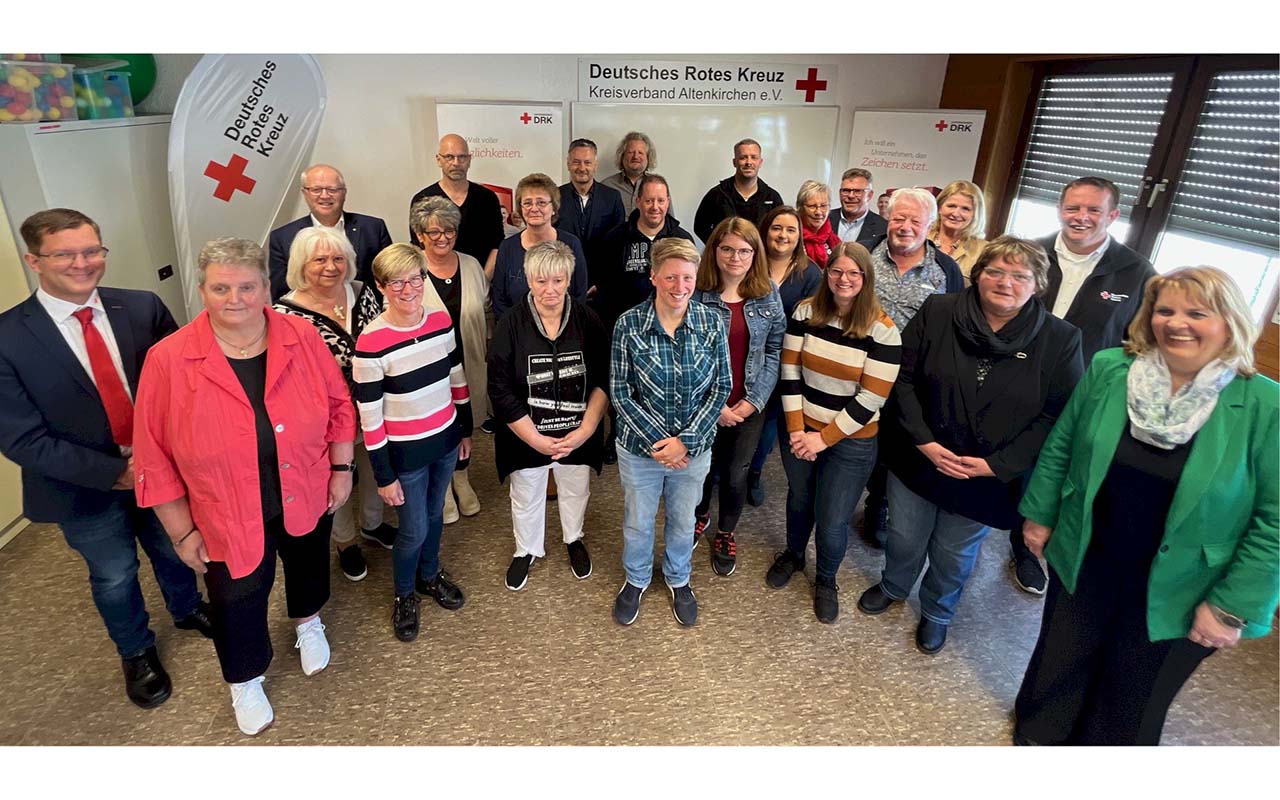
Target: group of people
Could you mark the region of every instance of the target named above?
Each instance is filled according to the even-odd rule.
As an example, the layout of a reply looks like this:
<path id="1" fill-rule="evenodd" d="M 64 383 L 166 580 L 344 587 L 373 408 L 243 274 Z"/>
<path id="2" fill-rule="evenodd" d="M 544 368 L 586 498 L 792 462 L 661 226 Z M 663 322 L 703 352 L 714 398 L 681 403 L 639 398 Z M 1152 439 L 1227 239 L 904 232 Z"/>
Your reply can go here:
<path id="1" fill-rule="evenodd" d="M 310 214 L 271 233 L 268 250 L 243 239 L 214 239 L 199 252 L 197 279 L 205 310 L 181 329 L 154 294 L 101 287 L 108 253 L 94 220 L 69 208 L 40 211 L 21 226 L 38 291 L 0 317 L 0 450 L 22 467 L 26 516 L 57 525 L 88 566 L 92 595 L 122 659 L 128 698 L 149 709 L 171 694 L 138 584 L 136 542 L 148 553 L 174 623 L 212 638 L 241 731 L 255 735 L 275 718 L 262 683 L 272 656 L 266 610 L 279 556 L 303 673 L 323 671 L 331 655 L 319 614 L 329 596 L 329 539 L 348 580 L 368 574 L 359 538 L 392 551 L 392 633 L 406 643 L 420 635 L 420 597 L 456 611 L 466 598 L 441 565 L 442 526 L 481 509 L 468 477 L 474 426 L 494 434 L 494 467 L 509 488 L 515 549 L 504 582 L 518 592 L 544 557 L 547 498 L 556 496 L 569 570 L 580 580 L 593 574 L 583 531 L 592 473 L 615 461 L 624 494 L 622 585 L 612 605 L 616 622 L 633 625 L 652 579 L 658 504 L 665 506 L 662 573 L 676 622 L 694 626 L 699 606 L 690 583 L 693 549 L 704 539 L 715 575 L 734 575 L 743 505 L 764 503 L 763 465 L 777 443 L 787 483 L 785 539 L 763 579 L 780 591 L 806 563 L 809 538 L 815 538 L 814 616 L 828 624 L 839 617 L 837 575 L 864 487 L 863 537 L 884 549 L 883 573 L 856 601 L 861 613 L 884 614 L 919 586 L 918 650 L 940 651 L 987 532 L 1009 530 L 1018 585 L 1047 596 L 1041 632 L 1017 698 L 1015 743 L 1157 743 L 1168 704 L 1198 664 L 1216 649 L 1268 632 L 1277 603 L 1277 387 L 1251 364 L 1256 327 L 1238 288 L 1221 270 L 1196 266 L 1157 277 L 1147 261 L 1107 233 L 1119 214 L 1119 190 L 1106 178 L 1080 177 L 1061 190 L 1059 232 L 1036 242 L 1005 235 L 985 242 L 982 191 L 970 182 L 893 191 L 883 215 L 871 211 L 872 174 L 857 168 L 843 173 L 834 210 L 829 186 L 807 180 L 792 207 L 760 179 L 761 145 L 747 138 L 734 147 L 734 174 L 707 192 L 694 217 L 702 252 L 671 213 L 670 193 L 647 135 L 630 132 L 617 147 L 618 174 L 595 181 L 597 145 L 579 138 L 568 149 L 569 184 L 535 173 L 518 182 L 514 203 L 524 229 L 504 240 L 496 195 L 469 179 L 466 139 L 445 135 L 437 155 L 442 177 L 410 203 L 410 243 L 392 243 L 384 221 L 345 210 L 346 184 L 337 168 L 316 164 L 300 176 Z"/>

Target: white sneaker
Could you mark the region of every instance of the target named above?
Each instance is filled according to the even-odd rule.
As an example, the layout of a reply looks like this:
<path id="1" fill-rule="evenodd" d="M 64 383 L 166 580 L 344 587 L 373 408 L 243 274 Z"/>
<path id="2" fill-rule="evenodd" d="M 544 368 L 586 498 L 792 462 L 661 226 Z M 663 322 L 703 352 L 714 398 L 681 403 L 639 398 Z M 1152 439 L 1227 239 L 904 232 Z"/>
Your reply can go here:
<path id="1" fill-rule="evenodd" d="M 247 682 L 234 684 L 230 686 L 236 719 L 239 729 L 247 735 L 256 735 L 271 725 L 274 719 L 274 712 L 262 688 L 264 676 L 260 676 Z"/>
<path id="2" fill-rule="evenodd" d="M 302 669 L 305 675 L 310 676 L 320 672 L 328 666 L 330 659 L 330 647 L 324 634 L 325 627 L 318 616 L 296 628 L 297 640 L 294 647 L 300 651 Z"/>

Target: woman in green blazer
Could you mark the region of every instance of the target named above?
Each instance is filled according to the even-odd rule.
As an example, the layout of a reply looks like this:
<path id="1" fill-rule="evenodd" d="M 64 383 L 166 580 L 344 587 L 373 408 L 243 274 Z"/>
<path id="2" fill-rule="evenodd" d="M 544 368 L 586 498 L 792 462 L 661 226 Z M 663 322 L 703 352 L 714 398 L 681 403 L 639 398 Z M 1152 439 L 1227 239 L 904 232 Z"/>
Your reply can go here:
<path id="1" fill-rule="evenodd" d="M 1047 559 L 1051 575 L 1041 631 L 1016 702 L 1015 744 L 1158 744 L 1169 704 L 1202 660 L 1217 649 L 1268 633 L 1278 598 L 1278 419 L 1280 396 L 1275 382 L 1255 374 L 1251 358 L 1256 329 L 1242 294 L 1225 272 L 1197 266 L 1150 279 L 1124 348 L 1099 351 L 1049 437 L 1020 505 L 1028 548 Z"/>

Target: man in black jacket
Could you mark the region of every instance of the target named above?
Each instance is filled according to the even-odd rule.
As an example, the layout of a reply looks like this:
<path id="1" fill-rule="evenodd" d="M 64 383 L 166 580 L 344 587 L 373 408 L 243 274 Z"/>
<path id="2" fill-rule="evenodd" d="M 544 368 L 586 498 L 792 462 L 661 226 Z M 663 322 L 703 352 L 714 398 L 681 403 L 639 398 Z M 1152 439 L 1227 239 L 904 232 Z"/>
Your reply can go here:
<path id="1" fill-rule="evenodd" d="M 574 234 L 580 241 L 589 266 L 600 258 L 599 248 L 604 235 L 626 220 L 622 198 L 619 192 L 595 180 L 597 165 L 597 146 L 591 139 L 575 139 L 569 146 L 567 164 L 571 181 L 560 186 L 560 209 L 553 227 Z"/>
<path id="2" fill-rule="evenodd" d="M 764 163 L 760 143 L 748 137 L 735 144 L 733 161 L 735 173 L 711 188 L 704 196 L 695 214 L 694 231 L 705 244 L 716 225 L 724 219 L 733 216 L 743 217 L 758 225 L 769 211 L 785 203 L 779 193 L 758 177 L 758 172 Z"/>
<path id="3" fill-rule="evenodd" d="M 843 173 L 839 193 L 839 205 L 829 213 L 832 231 L 843 241 L 856 241 L 870 250 L 876 241 L 887 233 L 887 224 L 885 218 L 869 209 L 871 200 L 874 196 L 873 179 L 869 171 L 859 168 L 850 168 Z"/>
<path id="4" fill-rule="evenodd" d="M 1137 312 L 1145 285 L 1156 274 L 1149 261 L 1109 235 L 1108 230 L 1119 216 L 1120 192 L 1113 182 L 1103 177 L 1089 176 L 1073 180 L 1062 189 L 1058 206 L 1061 229 L 1057 234 L 1036 241 L 1047 251 L 1049 263 L 1049 286 L 1042 300 L 1053 315 L 1073 324 L 1081 331 L 1084 362 L 1086 369 L 1098 350 L 1120 346 L 1128 326 Z M 1018 586 L 1029 593 L 1043 595 L 1047 588 L 1047 577 L 1037 558 L 1026 548 L 1020 527 L 1010 531 L 1013 575 Z"/>

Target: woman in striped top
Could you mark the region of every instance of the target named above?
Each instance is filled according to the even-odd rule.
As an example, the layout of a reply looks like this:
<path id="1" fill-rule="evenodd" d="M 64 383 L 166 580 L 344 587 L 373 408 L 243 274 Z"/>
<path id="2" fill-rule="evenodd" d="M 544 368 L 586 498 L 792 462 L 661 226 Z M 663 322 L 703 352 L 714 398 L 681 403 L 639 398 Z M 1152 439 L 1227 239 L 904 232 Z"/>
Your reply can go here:
<path id="1" fill-rule="evenodd" d="M 423 307 L 426 260 L 421 249 L 402 243 L 389 246 L 375 258 L 372 268 L 376 284 L 386 299 L 386 309 L 363 329 L 356 344 L 353 371 L 364 439 L 383 501 L 399 508 L 400 525 L 393 552 L 395 599 L 392 621 L 396 637 L 411 642 L 418 635 L 418 594 L 431 596 L 444 608 L 455 611 L 465 603 L 462 592 L 438 566 L 444 500 L 458 459 L 470 456 L 472 416 L 460 349 L 450 316 L 442 306 Z"/>
<path id="2" fill-rule="evenodd" d="M 781 359 L 780 390 L 790 445 L 781 449 L 789 487 L 787 503 L 787 548 L 778 554 L 765 579 L 769 585 L 780 590 L 803 565 L 811 530 L 817 525 L 816 548 L 817 554 L 814 611 L 820 622 L 833 623 L 838 615 L 838 590 L 834 580 L 847 546 L 849 518 L 876 461 L 878 417 L 898 374 L 901 349 L 900 333 L 876 300 L 870 254 L 861 244 L 846 242 L 834 248 L 822 283 L 814 296 L 799 303 L 788 323 Z"/>

